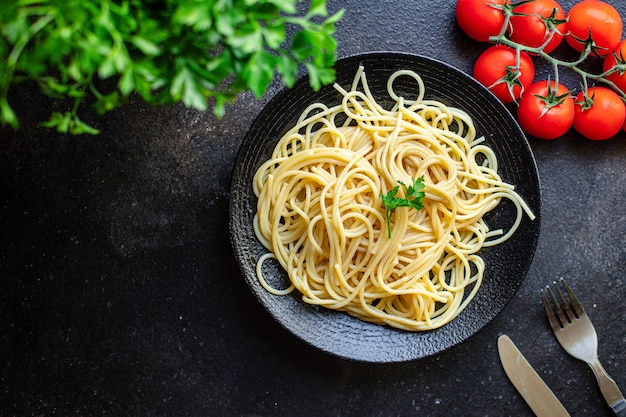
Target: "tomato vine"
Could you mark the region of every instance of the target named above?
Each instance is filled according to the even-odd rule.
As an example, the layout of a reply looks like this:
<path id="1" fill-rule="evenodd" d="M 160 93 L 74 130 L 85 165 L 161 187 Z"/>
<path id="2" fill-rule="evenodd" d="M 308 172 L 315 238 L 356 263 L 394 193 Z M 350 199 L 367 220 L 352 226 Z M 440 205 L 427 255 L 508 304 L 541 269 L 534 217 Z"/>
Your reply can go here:
<path id="1" fill-rule="evenodd" d="M 500 33 L 489 38 L 489 42 L 504 45 L 514 49 L 518 53 L 517 64 L 520 62 L 519 53 L 524 52 L 541 57 L 552 65 L 554 72 L 554 80 L 558 85 L 559 79 L 559 71 L 561 67 L 570 69 L 581 76 L 584 91 L 588 90 L 588 80 L 593 80 L 605 83 L 613 88 L 622 98 L 626 99 L 626 92 L 621 90 L 614 82 L 607 78 L 610 74 L 617 73 L 622 74 L 626 72 L 626 61 L 623 56 L 616 56 L 617 64 L 599 74 L 594 74 L 580 67 L 591 55 L 597 55 L 600 48 L 595 42 L 591 29 L 586 39 L 577 39 L 584 44 L 581 54 L 576 60 L 570 61 L 559 59 L 550 54 L 545 52 L 545 48 L 559 32 L 557 26 L 564 21 L 555 18 L 556 8 L 549 18 L 541 17 L 546 26 L 546 36 L 543 44 L 537 47 L 526 46 L 507 37 L 507 29 L 510 25 L 510 21 L 513 16 L 524 16 L 515 11 L 516 7 L 534 0 L 528 0 L 516 4 L 506 3 L 502 5 L 494 5 L 490 6 L 501 10 L 504 15 L 504 21 Z M 559 33 L 564 37 L 565 33 Z"/>
<path id="2" fill-rule="evenodd" d="M 514 3 L 510 0 L 457 0 L 457 21 L 462 30 L 474 40 L 495 44 L 481 53 L 475 64 L 472 75 L 504 103 L 516 102 L 519 123 L 526 133 L 542 139 L 556 139 L 555 131 L 564 134 L 572 126 L 587 139 L 603 140 L 617 135 L 616 124 L 626 131 L 625 115 L 626 111 L 626 40 L 621 40 L 623 27 L 622 18 L 614 7 L 601 0 L 581 0 L 574 4 L 566 14 L 556 0 L 522 0 Z M 560 82 L 561 73 L 565 68 L 580 76 L 580 92 L 576 94 Z M 547 80 L 534 81 L 535 68 L 528 56 L 547 62 L 551 70 Z M 575 58 L 561 58 L 552 53 L 563 41 L 580 54 Z M 594 59 L 603 59 L 601 71 L 590 69 Z M 593 95 L 600 83 L 604 85 L 602 94 Z M 614 109 L 613 115 L 597 108 Z M 583 124 L 592 125 L 589 129 L 580 128 Z M 607 120 L 615 114 L 616 120 Z"/>

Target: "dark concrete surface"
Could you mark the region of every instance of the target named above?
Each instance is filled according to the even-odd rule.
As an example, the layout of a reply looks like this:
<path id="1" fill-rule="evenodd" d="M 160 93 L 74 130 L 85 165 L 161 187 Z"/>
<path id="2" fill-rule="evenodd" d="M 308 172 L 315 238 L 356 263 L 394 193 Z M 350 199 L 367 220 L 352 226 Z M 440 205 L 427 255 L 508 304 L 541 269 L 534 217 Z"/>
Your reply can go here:
<path id="1" fill-rule="evenodd" d="M 484 416 L 532 416 L 531 412 L 503 373 L 496 349 L 497 336 L 508 333 L 574 416 L 611 416 L 588 367 L 563 352 L 548 327 L 539 297 L 541 288 L 562 276 L 569 280 L 595 323 L 600 341 L 600 360 L 626 392 L 626 360 L 623 349 L 626 338 L 626 134 L 596 144 L 572 132 L 554 142 L 531 139 L 543 187 L 543 224 L 538 250 L 527 278 L 513 301 L 490 325 L 466 342 L 434 357 L 401 364 L 375 365 L 343 361 L 310 348 L 277 325 L 251 295 L 237 267 L 229 244 L 228 213 L 230 175 L 239 145 L 254 118 L 280 86 L 276 84 L 260 102 L 244 93 L 222 120 L 179 106 L 153 108 L 136 99 L 105 117 L 86 114 L 104 133 L 95 137 L 70 137 L 37 127 L 54 104 L 27 87 L 14 89 L 12 97 L 23 123 L 22 130 L 0 129 L 0 415 L 5 416 Z M 440 59 L 467 72 L 486 45 L 473 42 L 460 32 L 454 21 L 454 2 L 348 1 L 330 1 L 331 12 L 343 6 L 347 14 L 338 25 L 339 56 L 374 50 L 413 52 Z M 573 87 L 579 85 L 574 75 L 561 74 Z M 611 2 L 626 16 L 625 3 Z M 574 1 L 561 2 L 566 10 Z"/>

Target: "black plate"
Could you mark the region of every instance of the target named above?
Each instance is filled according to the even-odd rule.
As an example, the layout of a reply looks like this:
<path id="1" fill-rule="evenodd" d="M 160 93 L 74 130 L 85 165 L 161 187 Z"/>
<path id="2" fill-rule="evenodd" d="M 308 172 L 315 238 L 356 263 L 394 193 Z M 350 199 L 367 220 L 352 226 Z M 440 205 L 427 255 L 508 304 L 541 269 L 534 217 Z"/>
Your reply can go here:
<path id="1" fill-rule="evenodd" d="M 331 84 L 313 93 L 305 76 L 291 89 L 285 89 L 271 100 L 254 122 L 244 140 L 234 166 L 230 198 L 230 233 L 234 252 L 246 282 L 259 301 L 282 326 L 304 341 L 326 352 L 347 359 L 369 362 L 399 362 L 417 359 L 436 354 L 462 342 L 480 330 L 499 314 L 513 297 L 523 281 L 534 256 L 540 229 L 540 185 L 535 161 L 526 138 L 506 108 L 487 90 L 468 75 L 444 63 L 425 57 L 402 53 L 369 53 L 338 60 L 336 81 L 348 90 L 359 65 L 364 65 L 369 84 L 378 101 L 390 100 L 386 92 L 386 81 L 393 72 L 400 69 L 412 69 L 422 77 L 426 88 L 426 98 L 437 99 L 449 105 L 466 110 L 474 120 L 478 135 L 483 135 L 498 158 L 500 174 L 504 180 L 515 185 L 517 191 L 526 201 L 537 217 L 533 222 L 525 216 L 519 228 L 512 238 L 498 246 L 482 249 L 480 253 L 486 265 L 483 283 L 475 298 L 457 318 L 441 328 L 426 332 L 409 332 L 364 322 L 345 314 L 305 304 L 296 292 L 286 296 L 276 296 L 269 293 L 259 284 L 255 273 L 256 261 L 266 250 L 255 237 L 252 224 L 257 202 L 251 187 L 253 175 L 260 164 L 266 160 L 281 135 L 293 125 L 305 107 L 314 102 L 337 103 L 338 94 Z M 513 205 L 503 201 L 486 219 L 491 228 L 506 227 L 515 215 Z M 286 274 L 277 264 L 267 263 L 263 273 L 270 276 L 269 281 L 285 280 Z M 398 92 L 415 87 L 411 82 L 403 86 L 401 77 L 393 85 Z"/>

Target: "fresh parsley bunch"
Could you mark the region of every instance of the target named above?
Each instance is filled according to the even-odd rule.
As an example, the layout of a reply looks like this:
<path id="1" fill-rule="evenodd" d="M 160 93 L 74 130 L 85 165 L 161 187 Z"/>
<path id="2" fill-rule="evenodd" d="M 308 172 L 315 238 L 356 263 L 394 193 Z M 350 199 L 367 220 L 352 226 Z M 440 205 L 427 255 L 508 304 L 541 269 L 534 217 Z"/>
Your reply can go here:
<path id="1" fill-rule="evenodd" d="M 22 80 L 35 80 L 44 94 L 57 99 L 70 99 L 70 109 L 64 113 L 54 112 L 45 124 L 62 132 L 97 134 L 97 130 L 80 120 L 76 112 L 87 97 L 92 97 L 95 109 L 100 115 L 121 106 L 130 94 L 135 93 L 148 103 L 155 105 L 171 104 L 181 101 L 187 106 L 204 111 L 212 100 L 214 113 L 221 118 L 227 104 L 243 91 L 251 90 L 257 98 L 264 94 L 275 75 L 279 73 L 287 87 L 294 85 L 300 64 L 307 69 L 311 86 L 315 89 L 334 80 L 336 41 L 333 37 L 336 22 L 341 18 L 342 11 L 329 17 L 325 0 L 312 0 L 307 12 L 298 14 L 297 0 L 8 0 L 0 9 L 0 123 L 18 127 L 18 120 L 8 100 L 9 86 Z"/>

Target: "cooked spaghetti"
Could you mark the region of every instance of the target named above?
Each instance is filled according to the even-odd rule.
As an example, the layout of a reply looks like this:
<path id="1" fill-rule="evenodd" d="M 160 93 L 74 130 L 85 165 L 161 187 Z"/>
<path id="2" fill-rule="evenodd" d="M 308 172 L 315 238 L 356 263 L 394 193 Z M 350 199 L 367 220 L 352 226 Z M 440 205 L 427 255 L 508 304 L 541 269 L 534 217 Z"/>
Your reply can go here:
<path id="1" fill-rule="evenodd" d="M 387 89 L 395 104 L 388 110 L 375 100 L 361 66 L 349 91 L 334 85 L 343 98 L 340 104 L 330 107 L 320 103 L 313 104 L 304 111 L 293 128 L 279 140 L 270 158 L 255 173 L 253 188 L 258 201 L 254 224 L 256 236 L 270 252 L 257 260 L 257 276 L 263 286 L 274 295 L 285 295 L 297 289 L 304 302 L 346 312 L 365 321 L 416 331 L 438 328 L 455 318 L 474 297 L 481 284 L 485 266 L 478 252 L 483 247 L 501 243 L 514 233 L 525 213 L 532 219 L 534 215 L 512 186 L 498 176 L 496 156 L 477 136 L 471 119 L 464 111 L 424 98 L 424 86 L 419 75 L 411 71 L 398 71 L 389 78 Z M 424 181 L 423 209 L 398 208 L 390 219 L 389 230 L 382 196 L 401 182 L 408 184 L 420 176 Z M 491 230 L 482 218 L 504 198 L 509 199 L 516 207 L 517 217 L 508 230 Z M 263 264 L 269 258 L 275 258 L 286 271 L 290 281 L 288 288 L 275 288 L 263 277 Z M 412 77 L 416 85 L 416 97 L 410 100 L 396 94 L 393 83 L 401 76 Z M 399 198 L 406 190 L 400 188 Z"/>

